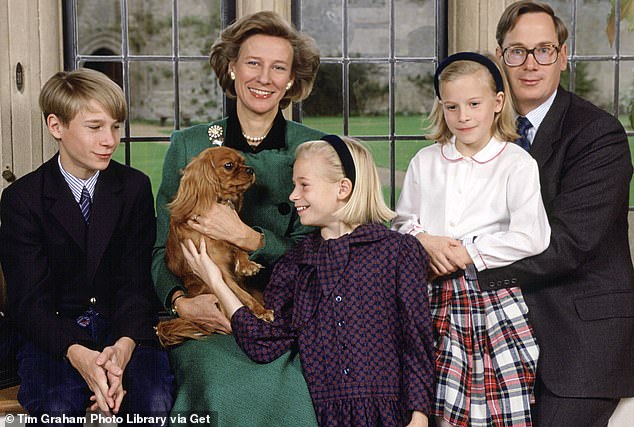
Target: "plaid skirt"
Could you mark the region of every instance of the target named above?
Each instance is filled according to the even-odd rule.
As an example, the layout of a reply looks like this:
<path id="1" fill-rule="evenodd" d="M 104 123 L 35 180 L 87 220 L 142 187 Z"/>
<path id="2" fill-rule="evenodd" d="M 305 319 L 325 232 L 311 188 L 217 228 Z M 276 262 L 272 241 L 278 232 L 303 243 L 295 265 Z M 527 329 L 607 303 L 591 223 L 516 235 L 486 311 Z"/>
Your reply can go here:
<path id="1" fill-rule="evenodd" d="M 435 281 L 429 285 L 430 306 L 435 330 L 436 366 L 436 395 L 433 407 L 433 414 L 456 426 L 532 427 L 530 409 L 539 349 L 527 317 L 528 309 L 519 288 L 507 288 L 496 291 L 478 291 L 477 280 L 471 280 L 464 277 Z"/>

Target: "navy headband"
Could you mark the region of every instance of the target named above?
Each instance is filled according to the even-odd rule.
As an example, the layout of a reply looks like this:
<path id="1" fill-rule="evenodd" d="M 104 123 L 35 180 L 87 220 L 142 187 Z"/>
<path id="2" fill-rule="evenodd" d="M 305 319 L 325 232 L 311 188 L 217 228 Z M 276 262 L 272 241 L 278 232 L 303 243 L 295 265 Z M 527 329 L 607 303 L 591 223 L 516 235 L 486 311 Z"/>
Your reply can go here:
<path id="1" fill-rule="evenodd" d="M 460 52 L 449 56 L 439 63 L 434 76 L 434 85 L 436 96 L 441 100 L 439 89 L 439 77 L 441 73 L 447 66 L 456 61 L 469 61 L 476 62 L 486 67 L 494 79 L 496 88 L 496 92 L 504 92 L 504 88 L 503 79 L 499 69 L 493 61 L 485 56 L 474 52 Z"/>
<path id="2" fill-rule="evenodd" d="M 349 178 L 353 185 L 353 187 L 355 183 L 356 173 L 354 162 L 350 151 L 346 144 L 339 136 L 335 135 L 324 135 L 320 139 L 329 143 L 333 147 L 341 161 L 344 172 L 347 178 Z"/>

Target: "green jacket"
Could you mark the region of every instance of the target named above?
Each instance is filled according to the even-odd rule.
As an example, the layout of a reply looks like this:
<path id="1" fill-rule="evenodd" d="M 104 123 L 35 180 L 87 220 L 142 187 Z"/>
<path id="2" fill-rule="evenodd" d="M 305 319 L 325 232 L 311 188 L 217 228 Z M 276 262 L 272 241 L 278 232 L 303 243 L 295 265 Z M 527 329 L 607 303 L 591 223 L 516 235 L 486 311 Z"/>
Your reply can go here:
<path id="1" fill-rule="evenodd" d="M 247 191 L 240 216 L 243 221 L 265 235 L 265 246 L 251 254 L 251 259 L 267 267 L 271 266 L 280 257 L 315 228 L 302 226 L 292 204 L 288 198 L 293 189 L 292 172 L 296 147 L 303 142 L 320 138 L 324 133 L 292 121 L 287 121 L 285 142 L 287 148 L 262 151 L 256 154 L 244 153 L 246 163 L 254 168 L 256 176 L 256 184 Z M 170 146 L 167 150 L 163 165 L 162 181 L 156 198 L 157 218 L 157 238 L 153 251 L 152 274 L 157 295 L 168 310 L 171 305 L 171 295 L 178 289 L 184 289 L 181 280 L 168 270 L 164 257 L 169 228 L 169 212 L 166 206 L 173 198 L 177 192 L 182 171 L 193 157 L 212 145 L 208 131 L 211 126 L 218 125 L 223 128 L 223 140 L 226 127 L 226 119 L 207 124 L 202 124 L 172 133 Z M 267 268 L 262 271 L 270 272 L 273 268 Z"/>

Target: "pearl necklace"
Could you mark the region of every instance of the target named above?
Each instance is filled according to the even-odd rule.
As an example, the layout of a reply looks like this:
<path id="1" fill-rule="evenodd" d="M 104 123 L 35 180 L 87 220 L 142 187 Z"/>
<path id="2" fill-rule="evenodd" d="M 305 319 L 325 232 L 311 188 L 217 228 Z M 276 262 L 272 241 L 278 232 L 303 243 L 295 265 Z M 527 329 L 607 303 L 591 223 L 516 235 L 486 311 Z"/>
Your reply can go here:
<path id="1" fill-rule="evenodd" d="M 242 134 L 244 138 L 245 138 L 250 145 L 257 144 L 263 141 L 266 137 L 268 133 L 263 136 L 259 137 L 253 137 L 248 135 L 243 131 L 242 130 Z"/>

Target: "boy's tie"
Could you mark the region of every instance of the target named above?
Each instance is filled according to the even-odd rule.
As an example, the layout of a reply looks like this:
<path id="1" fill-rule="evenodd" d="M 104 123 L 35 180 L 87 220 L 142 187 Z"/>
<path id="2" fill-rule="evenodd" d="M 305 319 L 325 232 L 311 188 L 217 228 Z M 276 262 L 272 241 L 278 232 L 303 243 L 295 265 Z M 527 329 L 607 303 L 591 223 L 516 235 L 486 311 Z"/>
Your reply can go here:
<path id="1" fill-rule="evenodd" d="M 527 118 L 523 116 L 518 116 L 517 121 L 517 130 L 520 137 L 514 142 L 517 144 L 530 153 L 530 142 L 528 138 L 528 130 L 533 127 L 533 126 Z"/>
<path id="2" fill-rule="evenodd" d="M 86 187 L 83 187 L 80 199 L 80 205 L 81 211 L 86 223 L 89 223 L 91 207 L 91 200 L 90 195 Z"/>

